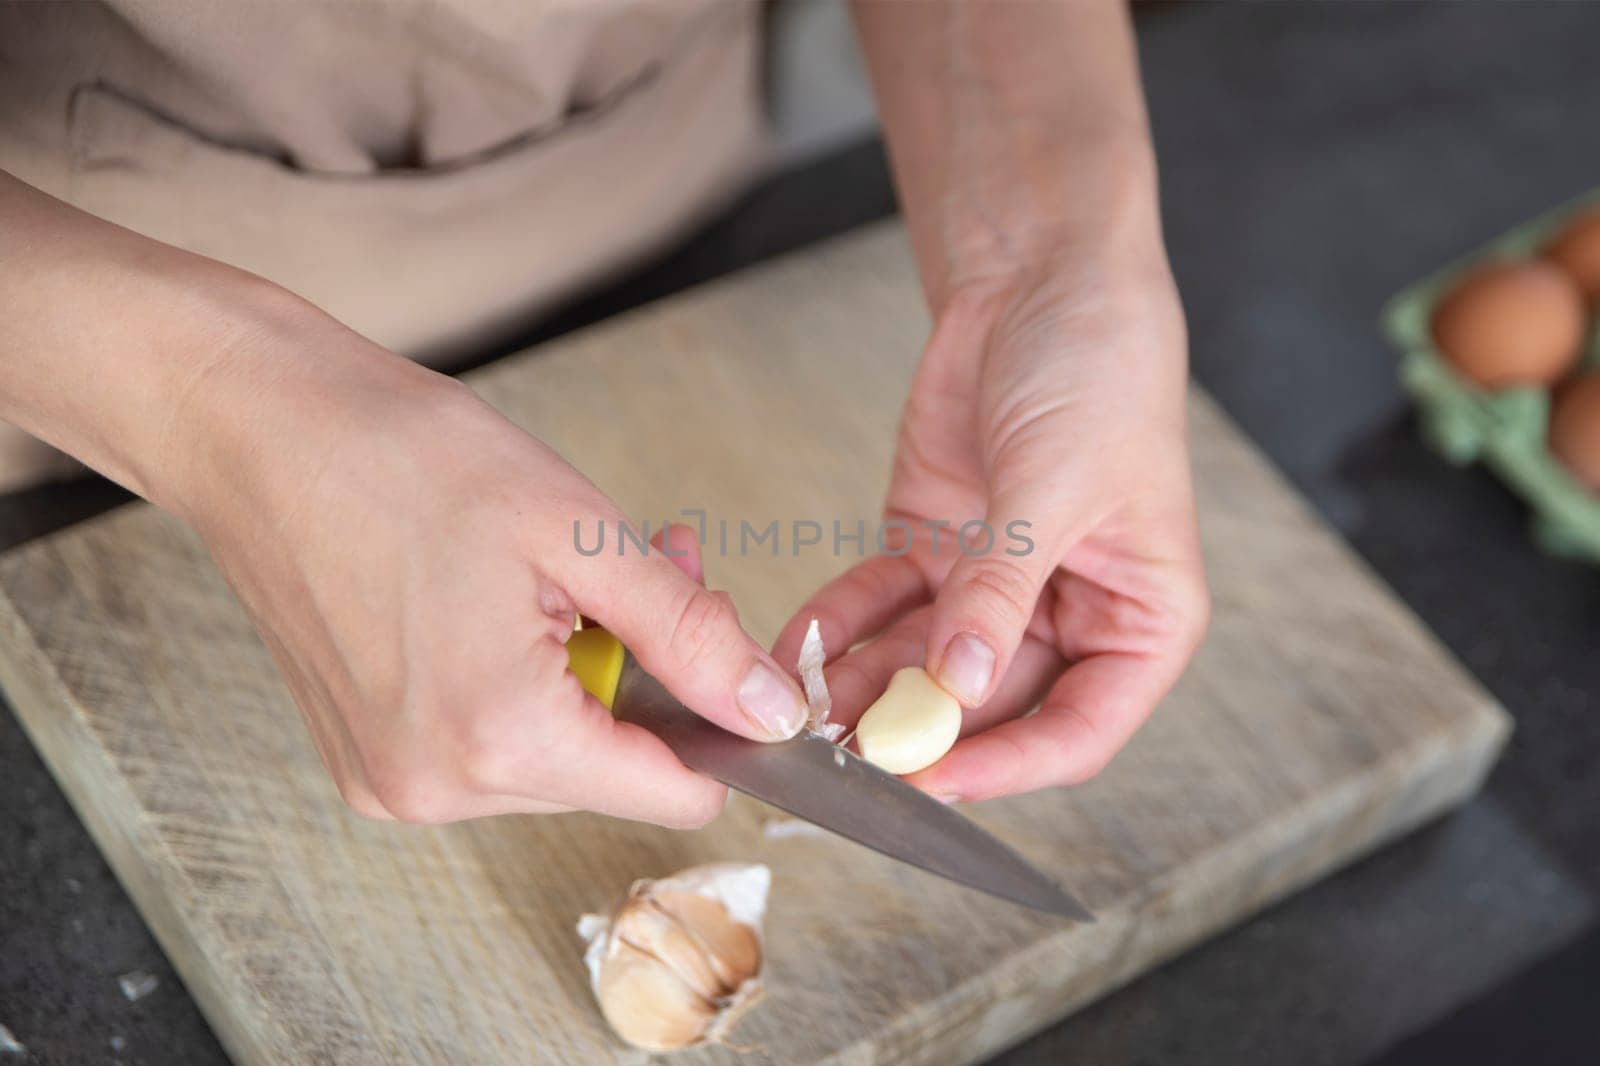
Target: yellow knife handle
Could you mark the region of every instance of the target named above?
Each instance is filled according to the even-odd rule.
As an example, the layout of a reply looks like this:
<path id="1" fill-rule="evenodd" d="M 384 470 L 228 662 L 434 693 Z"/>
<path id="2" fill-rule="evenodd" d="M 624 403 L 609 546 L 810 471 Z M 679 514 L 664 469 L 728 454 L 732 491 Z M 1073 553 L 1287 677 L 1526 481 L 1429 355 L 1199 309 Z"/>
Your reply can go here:
<path id="1" fill-rule="evenodd" d="M 612 708 L 624 662 L 625 650 L 621 642 L 603 628 L 594 627 L 575 630 L 566 644 L 569 660 L 569 668 L 577 677 L 584 689 L 608 708 Z"/>

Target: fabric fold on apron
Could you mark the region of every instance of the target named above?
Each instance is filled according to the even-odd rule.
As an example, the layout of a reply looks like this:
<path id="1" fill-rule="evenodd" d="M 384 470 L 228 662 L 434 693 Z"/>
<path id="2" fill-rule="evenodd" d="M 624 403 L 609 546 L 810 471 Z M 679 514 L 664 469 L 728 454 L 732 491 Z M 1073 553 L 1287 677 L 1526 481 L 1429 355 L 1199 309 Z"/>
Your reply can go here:
<path id="1" fill-rule="evenodd" d="M 759 5 L 721 0 L 548 0 L 542 3 L 310 3 L 237 9 L 227 18 L 186 5 L 140 2 L 10 5 L 0 7 L 0 168 L 91 213 L 162 241 L 250 270 L 291 289 L 378 343 L 436 366 L 515 334 L 554 303 L 665 246 L 746 186 L 768 157 L 758 90 Z M 0 488 L 26 480 L 41 452 L 0 435 Z"/>

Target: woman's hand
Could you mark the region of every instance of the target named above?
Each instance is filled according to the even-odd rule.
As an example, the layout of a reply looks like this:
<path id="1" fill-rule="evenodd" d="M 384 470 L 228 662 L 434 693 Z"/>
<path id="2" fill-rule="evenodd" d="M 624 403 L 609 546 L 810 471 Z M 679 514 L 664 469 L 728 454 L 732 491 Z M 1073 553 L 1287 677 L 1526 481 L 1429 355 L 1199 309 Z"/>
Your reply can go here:
<path id="1" fill-rule="evenodd" d="M 779 662 L 793 662 L 809 619 L 819 618 L 825 644 L 838 656 L 826 671 L 841 722 L 852 723 L 901 667 L 923 664 L 965 707 L 963 739 L 938 763 L 911 780 L 947 800 L 972 800 L 1087 780 L 1107 764 L 1172 685 L 1201 638 L 1209 611 L 1194 518 L 1185 436 L 1186 351 L 1182 312 L 1165 265 L 1126 271 L 1078 258 L 1011 276 L 978 280 L 953 293 L 939 314 L 905 408 L 884 518 L 908 524 L 910 542 L 858 565 L 824 588 L 796 614 L 774 647 Z M 956 539 L 965 523 L 971 536 L 964 549 Z"/>
<path id="2" fill-rule="evenodd" d="M 167 499 L 198 529 L 270 649 L 344 798 L 363 815 L 436 823 L 499 813 L 586 809 L 678 827 L 700 826 L 719 814 L 725 788 L 686 769 L 656 737 L 612 718 L 568 670 L 564 644 L 579 612 L 604 624 L 685 704 L 728 729 L 762 741 L 788 737 L 806 717 L 800 691 L 741 628 L 729 600 L 700 586 L 698 556 L 615 551 L 618 508 L 554 452 L 504 419 L 462 385 L 392 356 L 307 308 L 281 315 L 207 374 L 190 406 L 204 432 L 185 438 L 187 481 Z M 586 557 L 575 548 L 574 522 L 581 522 L 586 549 L 600 520 L 609 528 L 608 551 Z M 696 551 L 693 532 L 678 526 L 669 545 L 676 554 Z"/>
<path id="3" fill-rule="evenodd" d="M 581 554 L 573 527 L 580 522 L 588 549 L 602 520 L 615 538 L 622 512 L 558 455 L 502 418 L 462 385 L 380 349 L 274 284 L 98 220 L 0 173 L 0 416 L 187 520 L 200 533 L 270 649 L 343 796 L 366 815 L 436 822 L 504 812 L 588 809 L 680 827 L 703 824 L 718 814 L 724 788 L 687 770 L 654 735 L 615 720 L 577 684 L 563 646 L 579 612 L 604 624 L 687 706 L 730 730 L 762 741 L 790 736 L 806 717 L 800 690 L 742 629 L 729 600 L 702 588 L 693 535 L 674 530 L 671 551 Z"/>
<path id="4" fill-rule="evenodd" d="M 918 785 L 945 798 L 971 800 L 1087 779 L 1108 763 L 1173 683 L 1202 635 L 1208 611 L 1196 533 L 1184 430 L 1186 354 L 1183 320 L 1161 241 L 1155 169 L 1128 13 L 1120 4 L 863 3 L 854 6 L 914 251 L 935 324 L 905 410 L 885 517 L 911 523 L 907 554 L 870 559 L 824 588 L 779 637 L 778 659 L 790 662 L 810 615 L 821 618 L 825 643 L 838 652 L 879 634 L 833 663 L 830 676 L 844 719 L 863 710 L 899 666 L 924 665 L 965 707 L 964 738 L 938 763 L 913 777 Z M 958 546 L 955 534 L 968 522 L 987 523 L 989 543 Z"/>

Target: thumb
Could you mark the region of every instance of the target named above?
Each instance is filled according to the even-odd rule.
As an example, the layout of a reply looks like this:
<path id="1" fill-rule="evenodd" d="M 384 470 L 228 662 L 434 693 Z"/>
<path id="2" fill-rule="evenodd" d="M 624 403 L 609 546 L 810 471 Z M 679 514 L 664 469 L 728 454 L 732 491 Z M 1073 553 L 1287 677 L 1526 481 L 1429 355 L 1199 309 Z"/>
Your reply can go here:
<path id="1" fill-rule="evenodd" d="M 583 614 L 599 621 L 625 644 L 642 666 L 690 709 L 726 729 L 752 739 L 767 741 L 789 739 L 803 727 L 808 714 L 801 690 L 742 627 L 727 593 L 709 591 L 697 579 L 700 569 L 693 533 L 685 527 L 674 527 L 648 551 L 630 541 L 620 554 L 605 553 L 580 560 L 568 577 L 566 588 Z"/>
<path id="2" fill-rule="evenodd" d="M 1061 557 L 1060 535 L 1048 536 L 1042 531 L 1050 511 L 1041 494 L 1014 492 L 992 498 L 984 523 L 967 523 L 958 539 L 961 556 L 943 580 L 933 605 L 925 652 L 929 673 L 967 708 L 979 706 L 988 699 L 1013 658 L 1037 607 L 1042 590 Z"/>

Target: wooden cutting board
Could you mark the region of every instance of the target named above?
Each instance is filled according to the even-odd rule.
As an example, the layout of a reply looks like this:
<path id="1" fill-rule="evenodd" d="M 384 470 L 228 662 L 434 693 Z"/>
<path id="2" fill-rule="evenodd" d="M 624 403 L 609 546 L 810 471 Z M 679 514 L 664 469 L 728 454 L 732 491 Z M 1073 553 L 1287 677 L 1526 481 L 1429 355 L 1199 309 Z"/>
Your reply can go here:
<path id="1" fill-rule="evenodd" d="M 363 821 L 341 807 L 265 651 L 197 540 L 172 518 L 137 504 L 0 558 L 0 678 L 20 718 L 232 1054 L 241 1062 L 587 1063 L 643 1059 L 614 1041 L 593 1006 L 572 925 L 581 912 L 604 908 L 634 880 L 710 860 L 761 860 L 773 867 L 768 1001 L 737 1030 L 750 1062 L 960 1063 L 993 1053 L 1302 884 L 1460 801 L 1476 788 L 1507 734 L 1507 717 L 1297 497 L 1204 396 L 1191 405 L 1196 474 L 1216 614 L 1208 641 L 1175 693 L 1112 768 L 1088 786 L 979 805 L 971 814 L 1072 887 L 1101 916 L 1097 925 L 1067 926 L 934 879 L 833 837 L 767 838 L 768 810 L 744 800 L 704 832 L 677 833 L 585 815 L 501 818 L 434 829 Z M 474 387 L 512 419 L 554 445 L 639 518 L 657 522 L 693 505 L 733 520 L 875 520 L 890 461 L 893 424 L 928 325 L 900 230 L 882 226 L 641 310 L 472 374 Z M 769 640 L 808 592 L 851 560 L 816 551 L 798 557 L 711 558 L 710 580 L 731 590 L 750 629 Z M 721 1048 L 687 1053 L 682 1062 L 734 1062 L 741 1056 Z"/>

